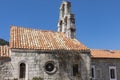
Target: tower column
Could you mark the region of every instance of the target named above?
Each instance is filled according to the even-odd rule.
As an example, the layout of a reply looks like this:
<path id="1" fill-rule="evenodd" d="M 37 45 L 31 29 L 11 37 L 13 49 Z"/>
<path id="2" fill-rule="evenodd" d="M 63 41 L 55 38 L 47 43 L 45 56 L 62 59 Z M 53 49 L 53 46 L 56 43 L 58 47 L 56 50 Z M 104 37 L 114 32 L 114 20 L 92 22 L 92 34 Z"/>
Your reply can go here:
<path id="1" fill-rule="evenodd" d="M 60 15 L 58 25 L 58 31 L 61 32 L 65 33 L 67 37 L 71 38 L 72 39 L 76 38 L 75 33 L 76 32 L 75 23 L 74 14 L 71 13 L 71 3 L 66 1 L 63 1 L 62 5 L 61 3 L 60 11 Z"/>

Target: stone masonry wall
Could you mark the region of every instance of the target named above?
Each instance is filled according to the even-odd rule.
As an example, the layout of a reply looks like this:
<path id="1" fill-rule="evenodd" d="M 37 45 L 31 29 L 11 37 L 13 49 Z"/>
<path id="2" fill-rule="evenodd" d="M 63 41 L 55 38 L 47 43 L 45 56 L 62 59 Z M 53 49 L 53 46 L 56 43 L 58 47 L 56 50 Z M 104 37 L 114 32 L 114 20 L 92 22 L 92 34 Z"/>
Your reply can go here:
<path id="1" fill-rule="evenodd" d="M 45 80 L 90 80 L 90 55 L 89 53 L 73 52 L 63 52 L 65 51 L 61 52 L 57 53 L 58 52 L 47 52 L 31 51 L 24 51 L 17 50 L 9 52 L 11 53 L 11 63 L 13 67 L 13 69 L 11 69 L 11 70 L 13 77 L 11 79 L 15 78 L 19 79 L 20 64 L 23 63 L 27 64 L 26 65 L 26 71 L 25 80 L 32 80 L 32 78 L 38 76 L 36 77 L 40 77 L 44 79 Z M 49 62 L 53 62 L 55 69 L 49 73 L 50 72 L 46 71 L 45 66 L 46 68 L 46 63 L 48 63 Z M 78 64 L 79 68 L 79 70 L 80 74 L 77 76 L 73 76 L 73 64 Z"/>
<path id="2" fill-rule="evenodd" d="M 115 66 L 116 67 L 117 77 L 118 80 L 120 79 L 120 59 L 92 59 L 92 65 L 95 66 L 95 79 L 92 80 L 110 80 L 109 75 L 109 67 L 111 66 Z"/>
<path id="3" fill-rule="evenodd" d="M 45 79 L 43 80 L 56 80 L 54 79 L 52 78 L 57 78 L 57 74 L 59 73 L 57 73 L 51 76 L 47 74 L 46 73 L 44 69 L 45 63 L 49 61 L 54 61 L 57 66 L 58 64 L 57 60 L 52 59 L 49 54 L 44 53 L 40 53 L 32 52 L 33 53 L 27 52 L 12 52 L 11 57 L 11 62 L 14 68 L 13 71 L 13 76 L 14 74 L 13 78 L 18 78 L 19 80 L 19 67 L 20 63 L 25 63 L 26 65 L 26 76 L 25 80 L 32 80 L 33 77 L 40 77 Z"/>

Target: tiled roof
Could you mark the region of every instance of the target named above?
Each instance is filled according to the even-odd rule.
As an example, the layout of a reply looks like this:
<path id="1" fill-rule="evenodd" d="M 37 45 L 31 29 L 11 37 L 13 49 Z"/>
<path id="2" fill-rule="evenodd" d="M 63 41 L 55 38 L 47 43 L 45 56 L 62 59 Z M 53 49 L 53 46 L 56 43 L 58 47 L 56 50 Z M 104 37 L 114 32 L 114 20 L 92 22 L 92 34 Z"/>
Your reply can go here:
<path id="1" fill-rule="evenodd" d="M 92 58 L 120 58 L 120 50 L 100 50 L 92 49 L 91 52 Z"/>
<path id="2" fill-rule="evenodd" d="M 9 57 L 9 48 L 6 44 L 6 46 L 0 46 L 0 57 Z"/>
<path id="3" fill-rule="evenodd" d="M 32 29 L 19 27 L 13 26 L 11 26 L 10 37 L 10 48 L 13 49 L 23 49 L 38 50 L 88 50 L 88 48 L 78 41 L 79 40 L 67 38 L 64 33 L 58 32 L 49 31 L 39 30 Z"/>

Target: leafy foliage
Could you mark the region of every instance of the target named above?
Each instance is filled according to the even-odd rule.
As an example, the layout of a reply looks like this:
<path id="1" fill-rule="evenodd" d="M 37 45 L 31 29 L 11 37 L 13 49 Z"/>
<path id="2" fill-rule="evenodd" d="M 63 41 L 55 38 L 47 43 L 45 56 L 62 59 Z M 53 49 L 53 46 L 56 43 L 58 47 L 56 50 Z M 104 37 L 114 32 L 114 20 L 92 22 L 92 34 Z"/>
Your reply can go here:
<path id="1" fill-rule="evenodd" d="M 0 45 L 9 45 L 9 42 L 5 40 L 0 38 Z"/>
<path id="2" fill-rule="evenodd" d="M 14 78 L 14 80 L 19 80 L 16 78 Z"/>
<path id="3" fill-rule="evenodd" d="M 33 79 L 31 80 L 44 80 L 40 77 L 33 77 Z"/>

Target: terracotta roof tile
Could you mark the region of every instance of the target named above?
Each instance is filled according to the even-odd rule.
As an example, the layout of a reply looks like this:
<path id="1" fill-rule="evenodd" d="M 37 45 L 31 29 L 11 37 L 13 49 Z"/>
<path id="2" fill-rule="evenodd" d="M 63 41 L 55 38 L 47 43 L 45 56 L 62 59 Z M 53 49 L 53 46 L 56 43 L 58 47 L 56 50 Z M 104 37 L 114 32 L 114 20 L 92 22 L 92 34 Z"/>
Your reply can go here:
<path id="1" fill-rule="evenodd" d="M 0 46 L 0 57 L 9 57 L 9 48 L 6 44 L 6 46 Z"/>
<path id="2" fill-rule="evenodd" d="M 92 58 L 120 58 L 120 50 L 94 50 L 96 49 L 92 50 L 91 51 Z"/>
<path id="3" fill-rule="evenodd" d="M 71 39 L 66 37 L 65 34 L 64 34 L 60 32 L 47 31 L 39 30 L 32 29 L 19 27 L 13 26 L 11 27 L 10 36 L 10 48 L 15 49 L 15 48 L 20 49 L 26 49 L 37 50 L 35 49 L 40 50 L 58 50 L 62 49 L 67 50 L 88 50 L 88 48 L 81 43 L 75 39 Z"/>

